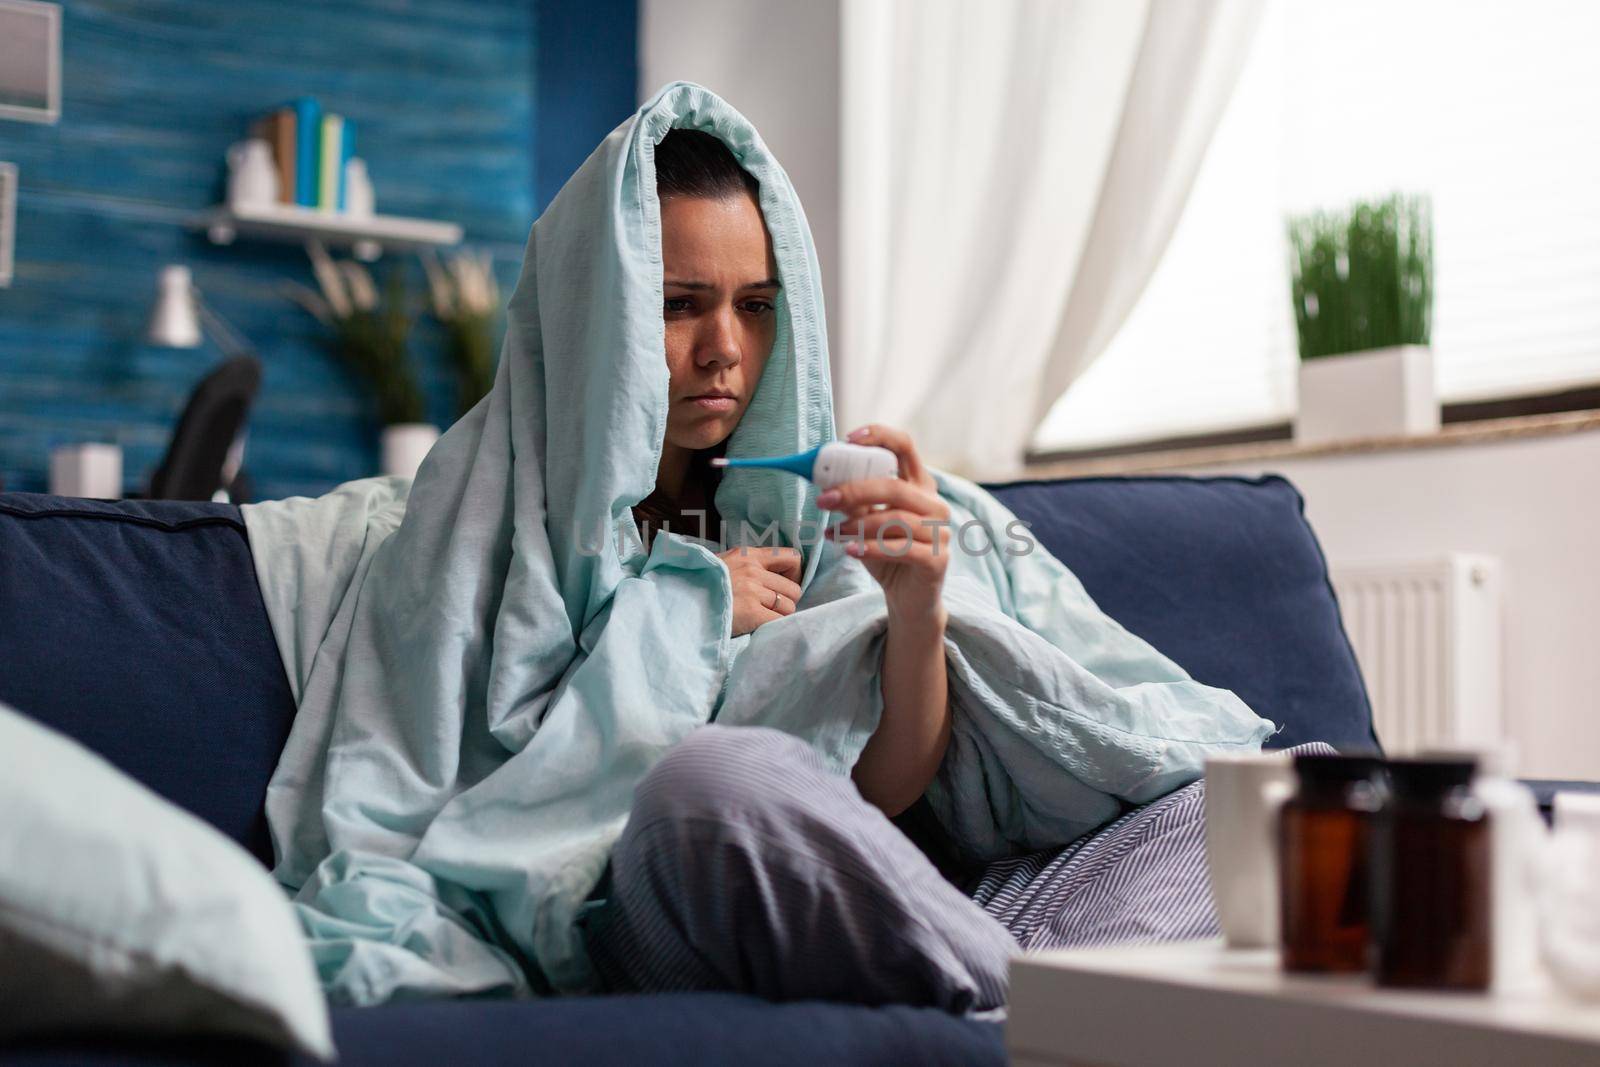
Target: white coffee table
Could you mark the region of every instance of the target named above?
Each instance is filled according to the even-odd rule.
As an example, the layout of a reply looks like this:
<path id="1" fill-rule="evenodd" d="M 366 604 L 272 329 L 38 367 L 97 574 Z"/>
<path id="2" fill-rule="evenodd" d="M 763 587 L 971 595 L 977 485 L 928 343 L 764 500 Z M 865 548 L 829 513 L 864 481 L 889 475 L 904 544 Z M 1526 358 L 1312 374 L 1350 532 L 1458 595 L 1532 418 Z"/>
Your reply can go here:
<path id="1" fill-rule="evenodd" d="M 1383 1067 L 1392 1063 L 1460 1067 L 1481 1065 L 1600 1066 L 1600 1007 L 1570 1003 L 1554 993 L 1510 995 L 1428 993 L 1377 989 L 1363 978 L 1285 975 L 1279 970 L 1275 951 L 1228 951 L 1219 940 L 1046 952 L 1020 957 L 1012 963 L 1007 1045 L 1015 1067 L 1090 1065 L 1097 1067 L 1188 1067 L 1295 1064 L 1304 1067 Z"/>

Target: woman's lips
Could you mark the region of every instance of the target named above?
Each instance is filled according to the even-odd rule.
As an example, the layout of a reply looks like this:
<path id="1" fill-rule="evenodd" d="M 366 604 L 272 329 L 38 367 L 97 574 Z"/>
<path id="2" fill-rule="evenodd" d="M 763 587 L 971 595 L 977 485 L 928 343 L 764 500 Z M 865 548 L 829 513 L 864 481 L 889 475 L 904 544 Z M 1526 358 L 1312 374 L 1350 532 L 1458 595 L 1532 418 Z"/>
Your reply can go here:
<path id="1" fill-rule="evenodd" d="M 700 395 L 686 398 L 687 401 L 701 410 L 709 412 L 728 412 L 734 410 L 738 404 L 735 397 L 721 395 Z"/>

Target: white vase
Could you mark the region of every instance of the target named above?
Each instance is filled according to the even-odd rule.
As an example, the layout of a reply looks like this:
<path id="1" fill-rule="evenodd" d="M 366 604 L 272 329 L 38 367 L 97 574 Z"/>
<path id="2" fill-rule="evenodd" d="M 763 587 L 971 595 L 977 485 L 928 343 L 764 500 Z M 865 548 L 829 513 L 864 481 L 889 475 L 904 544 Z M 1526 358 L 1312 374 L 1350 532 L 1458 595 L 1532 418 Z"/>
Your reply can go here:
<path id="1" fill-rule="evenodd" d="M 229 207 L 235 211 L 247 211 L 273 206 L 279 197 L 278 174 L 274 163 L 271 145 L 263 139 L 252 138 L 233 144 L 227 151 L 228 170 L 227 196 Z"/>
<path id="2" fill-rule="evenodd" d="M 381 465 L 383 474 L 414 478 L 422 462 L 440 435 L 439 429 L 432 424 L 418 423 L 403 423 L 388 426 L 383 429 L 381 437 Z"/>
<path id="3" fill-rule="evenodd" d="M 1431 348 L 1421 345 L 1407 345 L 1300 361 L 1299 368 L 1299 403 L 1293 437 L 1300 444 L 1319 444 L 1368 438 L 1420 435 L 1435 432 L 1440 428 L 1440 411 L 1435 389 Z"/>

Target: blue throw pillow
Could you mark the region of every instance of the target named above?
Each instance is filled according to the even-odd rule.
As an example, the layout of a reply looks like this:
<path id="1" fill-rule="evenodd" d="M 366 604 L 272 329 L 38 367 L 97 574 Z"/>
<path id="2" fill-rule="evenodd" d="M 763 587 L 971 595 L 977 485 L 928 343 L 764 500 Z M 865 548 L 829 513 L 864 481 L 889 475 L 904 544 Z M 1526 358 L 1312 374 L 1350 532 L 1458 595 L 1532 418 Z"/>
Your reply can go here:
<path id="1" fill-rule="evenodd" d="M 1044 546 L 1076 573 L 1101 609 L 1184 667 L 1197 680 L 1234 691 L 1258 713 L 1284 726 L 1268 747 L 1288 747 L 1310 741 L 1325 741 L 1345 750 L 1377 748 L 1367 694 L 1328 579 L 1325 558 L 1304 516 L 1301 495 L 1282 477 L 1270 476 L 1256 479 L 1164 477 L 1060 479 L 986 486 L 1027 523 Z"/>
<path id="2" fill-rule="evenodd" d="M 181 502 L 102 501 L 0 492 L 0 700 L 83 743 L 156 792 L 213 825 L 269 865 L 272 858 L 263 809 L 265 790 L 293 721 L 295 706 L 259 592 L 242 518 L 231 505 Z"/>

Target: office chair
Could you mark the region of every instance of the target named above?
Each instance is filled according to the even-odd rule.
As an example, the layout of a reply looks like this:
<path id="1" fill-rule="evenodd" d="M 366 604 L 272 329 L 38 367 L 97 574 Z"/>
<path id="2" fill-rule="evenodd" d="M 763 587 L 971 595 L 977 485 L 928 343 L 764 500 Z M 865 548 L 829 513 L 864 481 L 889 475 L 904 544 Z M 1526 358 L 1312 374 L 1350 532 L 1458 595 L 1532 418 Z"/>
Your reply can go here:
<path id="1" fill-rule="evenodd" d="M 253 355 L 239 355 L 225 360 L 203 378 L 192 393 L 179 420 L 165 455 L 151 478 L 148 496 L 153 499 L 192 500 L 212 500 L 220 489 L 227 491 L 230 499 L 239 500 L 244 483 L 240 470 L 249 411 L 261 383 L 261 364 Z"/>

